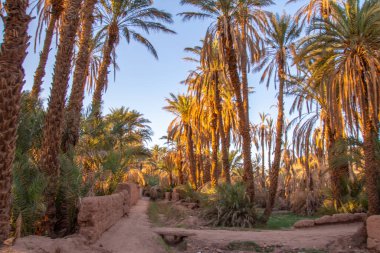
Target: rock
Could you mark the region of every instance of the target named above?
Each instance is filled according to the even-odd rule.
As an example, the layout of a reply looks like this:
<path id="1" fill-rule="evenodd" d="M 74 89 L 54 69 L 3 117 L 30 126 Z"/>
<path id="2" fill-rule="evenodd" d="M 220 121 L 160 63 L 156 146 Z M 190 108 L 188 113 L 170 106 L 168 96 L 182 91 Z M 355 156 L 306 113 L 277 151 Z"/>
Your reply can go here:
<path id="1" fill-rule="evenodd" d="M 16 238 L 14 237 L 12 237 L 7 239 L 2 243 L 7 246 L 12 246 L 15 242 Z"/>
<path id="2" fill-rule="evenodd" d="M 302 228 L 313 227 L 315 225 L 315 221 L 310 219 L 305 219 L 307 220 L 302 220 L 298 221 L 294 224 L 294 228 Z"/>
<path id="3" fill-rule="evenodd" d="M 365 221 L 367 215 L 364 213 L 354 213 L 356 214 L 348 213 L 339 213 L 331 216 L 327 215 L 324 216 L 315 220 L 315 224 L 318 225 L 325 225 L 339 223 L 343 223 L 358 222 Z"/>
<path id="4" fill-rule="evenodd" d="M 348 213 L 338 213 L 340 214 L 335 214 L 332 216 L 333 218 L 334 223 L 342 223 L 353 222 L 357 220 L 358 218 L 354 214 Z"/>
<path id="5" fill-rule="evenodd" d="M 321 225 L 330 224 L 336 222 L 337 219 L 335 218 L 332 217 L 334 216 L 324 215 L 326 216 L 322 216 L 322 217 L 315 220 L 315 224 L 317 225 Z"/>
<path id="6" fill-rule="evenodd" d="M 380 252 L 380 215 L 375 215 L 368 217 L 366 224 L 367 228 L 367 248 L 370 249 Z"/>

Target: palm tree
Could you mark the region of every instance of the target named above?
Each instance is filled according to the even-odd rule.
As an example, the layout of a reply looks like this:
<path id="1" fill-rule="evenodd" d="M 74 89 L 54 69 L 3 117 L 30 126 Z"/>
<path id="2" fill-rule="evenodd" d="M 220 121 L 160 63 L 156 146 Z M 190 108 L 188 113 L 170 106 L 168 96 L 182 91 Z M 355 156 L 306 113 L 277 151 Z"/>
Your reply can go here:
<path id="1" fill-rule="evenodd" d="M 27 33 L 28 26 L 31 19 L 27 12 L 29 1 L 19 0 L 7 0 L 4 5 L 6 16 L 2 16 L 4 24 L 4 39 L 0 49 L 0 80 L 0 115 L 1 119 L 0 124 L 0 201 L 0 242 L 8 238 L 10 230 L 11 192 L 12 178 L 12 166 L 15 154 L 18 124 L 18 117 L 20 109 L 21 90 L 24 83 L 24 70 L 22 65 L 26 56 L 29 37 Z"/>
<path id="2" fill-rule="evenodd" d="M 238 0 L 236 8 L 236 22 L 239 30 L 238 37 L 235 39 L 240 42 L 237 45 L 239 62 L 241 73 L 242 91 L 244 107 L 246 115 L 246 121 L 249 122 L 249 94 L 248 73 L 251 63 L 255 63 L 259 60 L 263 53 L 263 41 L 258 31 L 258 30 L 262 28 L 265 22 L 265 13 L 261 8 L 273 4 L 273 0 L 263 0 L 259 1 L 253 0 Z"/>
<path id="3" fill-rule="evenodd" d="M 170 94 L 171 98 L 166 99 L 168 105 L 164 107 L 164 109 L 174 114 L 176 117 L 171 123 L 169 127 L 169 131 L 174 128 L 183 128 L 183 134 L 186 141 L 186 154 L 188 158 L 189 167 L 190 171 L 190 182 L 194 190 L 197 186 L 196 165 L 194 150 L 193 131 L 191 120 L 191 105 L 193 101 L 193 97 L 184 95 L 178 95 Z"/>
<path id="4" fill-rule="evenodd" d="M 86 78 L 89 74 L 91 49 L 95 51 L 98 38 L 95 38 L 92 42 L 92 27 L 94 20 L 93 11 L 98 0 L 85 0 L 84 3 L 82 13 L 82 22 L 81 26 L 82 30 L 80 35 L 79 50 L 76 60 L 72 86 L 69 101 L 65 115 L 65 128 L 62 143 L 62 148 L 64 152 L 68 151 L 70 145 L 75 146 L 79 138 L 79 133 L 81 113 L 83 103 L 86 80 Z"/>
<path id="5" fill-rule="evenodd" d="M 123 36 L 129 44 L 131 38 L 142 44 L 152 53 L 155 58 L 158 58 L 157 52 L 151 43 L 135 29 L 140 29 L 148 33 L 151 31 L 161 31 L 167 33 L 174 33 L 174 32 L 155 20 L 161 21 L 167 23 L 172 23 L 172 19 L 170 14 L 152 7 L 153 0 L 107 0 L 101 2 L 101 7 L 98 9 L 101 17 L 101 25 L 99 33 L 104 35 L 106 40 L 103 49 L 103 59 L 99 69 L 92 101 L 92 115 L 96 117 L 100 115 L 102 97 L 102 93 L 107 86 L 107 81 L 108 69 L 111 63 L 111 55 L 115 53 L 116 47 L 120 41 L 120 37 Z"/>
<path id="6" fill-rule="evenodd" d="M 357 0 L 349 0 L 342 4 L 330 3 L 332 10 L 332 20 L 317 19 L 312 22 L 311 29 L 312 34 L 303 40 L 302 49 L 299 58 L 313 59 L 312 67 L 313 71 L 312 79 L 319 80 L 323 77 L 328 77 L 329 85 L 328 89 L 329 105 L 333 106 L 337 97 L 341 98 L 342 106 L 348 125 L 354 126 L 353 122 L 357 119 L 356 115 L 360 115 L 359 121 L 363 135 L 366 188 L 368 196 L 368 210 L 370 215 L 380 213 L 380 202 L 377 187 L 378 169 L 379 163 L 376 157 L 376 141 L 378 137 L 378 125 L 380 85 L 380 79 L 379 42 L 380 30 L 378 25 L 380 21 L 380 4 L 376 1 L 367 1 L 362 4 Z"/>
<path id="7" fill-rule="evenodd" d="M 327 161 L 331 177 L 331 189 L 333 198 L 336 206 L 340 208 L 341 198 L 345 190 L 349 173 L 349 166 L 346 161 L 338 165 L 334 163 L 334 159 L 347 153 L 347 149 L 337 148 L 338 144 L 342 141 L 345 135 L 346 129 L 343 123 L 343 117 L 340 102 L 332 106 L 329 106 L 327 94 L 327 80 L 320 83 L 315 83 L 311 78 L 312 71 L 309 65 L 299 61 L 297 64 L 298 71 L 302 73 L 299 80 L 295 80 L 294 85 L 291 86 L 290 93 L 296 96 L 291 109 L 291 113 L 297 109 L 299 116 L 290 122 L 291 125 L 296 122 L 293 135 L 293 141 L 300 156 L 303 156 L 304 145 L 306 138 L 311 139 L 307 142 L 311 143 L 313 138 L 312 132 L 316 133 L 319 128 L 316 128 L 317 123 L 321 123 L 322 132 L 321 137 L 322 144 L 316 147 L 320 149 L 318 155 L 322 160 L 326 143 L 328 156 Z M 310 108 L 304 113 L 304 107 Z M 339 101 L 339 96 L 335 99 Z"/>
<path id="8" fill-rule="evenodd" d="M 296 19 L 298 19 L 302 17 L 306 17 L 307 21 L 310 22 L 313 18 L 317 17 L 321 17 L 325 19 L 329 18 L 331 17 L 331 13 L 333 10 L 331 7 L 331 3 L 337 2 L 337 0 L 311 0 L 306 4 L 300 8 L 297 12 L 295 16 L 299 18 Z M 288 3 L 292 2 L 296 2 L 299 0 L 289 0 Z"/>
<path id="9" fill-rule="evenodd" d="M 57 182 L 60 171 L 58 157 L 61 144 L 63 122 L 64 118 L 65 100 L 71 68 L 71 64 L 77 28 L 79 24 L 79 12 L 81 8 L 81 0 L 70 0 L 65 3 L 65 11 L 62 18 L 62 23 L 60 31 L 59 46 L 57 51 L 52 84 L 47 113 L 44 124 L 42 146 L 41 153 L 40 168 L 45 174 L 48 184 L 46 190 L 46 199 L 47 205 L 46 214 L 48 218 L 48 224 L 44 225 L 51 235 L 54 233 L 55 215 L 55 200 L 57 192 Z"/>
<path id="10" fill-rule="evenodd" d="M 208 105 L 206 106 L 196 106 L 196 111 L 203 114 L 198 117 L 201 121 L 208 120 L 206 124 L 207 131 L 209 127 L 211 134 L 212 157 L 211 157 L 212 185 L 216 185 L 220 172 L 218 165 L 218 156 L 219 136 L 221 140 L 221 149 L 222 157 L 223 175 L 228 183 L 230 182 L 230 168 L 228 160 L 228 150 L 225 129 L 223 119 L 222 91 L 226 88 L 226 80 L 224 68 L 220 59 L 218 52 L 217 41 L 214 41 L 212 48 L 203 47 L 187 48 L 186 50 L 196 54 L 200 59 L 186 58 L 186 59 L 201 63 L 194 72 L 193 70 L 185 82 L 189 85 L 189 91 L 192 92 L 197 99 L 199 105 Z M 200 132 L 206 132 L 204 130 Z"/>
<path id="11" fill-rule="evenodd" d="M 247 5 L 248 1 L 224 0 L 182 0 L 181 4 L 190 4 L 200 9 L 202 13 L 192 12 L 187 12 L 181 13 L 184 20 L 188 20 L 192 18 L 209 18 L 213 20 L 207 31 L 205 38 L 205 42 L 208 42 L 209 47 L 217 39 L 219 48 L 218 49 L 224 64 L 226 66 L 229 79 L 229 83 L 233 88 L 239 120 L 238 126 L 242 141 L 242 145 L 244 166 L 244 180 L 247 185 L 247 193 L 253 202 L 255 194 L 251 158 L 251 143 L 249 119 L 247 114 L 248 106 L 243 100 L 248 98 L 248 93 L 243 93 L 249 89 L 245 86 L 242 90 L 242 83 L 239 74 L 239 64 L 238 62 L 240 51 L 236 44 L 237 38 L 240 38 L 239 28 L 241 23 L 239 14 L 244 14 L 248 19 L 253 17 L 247 14 L 241 9 L 248 10 L 248 8 L 240 8 L 246 6 L 261 5 L 262 2 L 252 1 L 251 4 Z M 243 45 L 244 51 L 247 45 Z M 249 24 L 248 20 L 245 24 Z"/>
<path id="12" fill-rule="evenodd" d="M 301 28 L 289 15 L 283 14 L 282 16 L 271 14 L 269 14 L 268 19 L 269 25 L 265 27 L 266 42 L 267 48 L 265 57 L 257 68 L 261 69 L 265 68 L 261 79 L 262 83 L 267 78 L 267 87 L 269 84 L 270 79 L 271 81 L 273 71 L 277 71 L 274 80 L 279 83 L 278 102 L 278 111 L 276 127 L 276 132 L 274 156 L 274 160 L 271 168 L 270 169 L 270 180 L 268 200 L 263 217 L 263 221 L 266 222 L 270 217 L 274 203 L 278 185 L 278 178 L 279 174 L 282 149 L 282 138 L 284 130 L 284 91 L 287 80 L 287 76 L 289 76 L 289 67 L 288 62 L 291 55 L 291 49 L 295 41 L 301 32 Z"/>
<path id="13" fill-rule="evenodd" d="M 45 74 L 45 69 L 49 54 L 50 48 L 54 33 L 54 31 L 58 31 L 60 19 L 64 10 L 64 1 L 60 0 L 46 1 L 41 0 L 37 3 L 38 11 L 40 12 L 38 25 L 36 33 L 36 40 L 40 36 L 44 22 L 48 23 L 46 30 L 44 42 L 42 51 L 40 53 L 40 58 L 39 63 L 35 72 L 34 80 L 31 93 L 32 101 L 36 101 L 41 91 L 41 88 Z"/>

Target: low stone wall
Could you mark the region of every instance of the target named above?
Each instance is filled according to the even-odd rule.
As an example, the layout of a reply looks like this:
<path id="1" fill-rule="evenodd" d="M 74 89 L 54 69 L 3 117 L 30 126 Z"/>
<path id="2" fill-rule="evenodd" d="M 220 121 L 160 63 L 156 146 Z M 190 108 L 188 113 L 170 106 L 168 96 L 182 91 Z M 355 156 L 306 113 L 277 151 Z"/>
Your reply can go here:
<path id="1" fill-rule="evenodd" d="M 348 223 L 365 221 L 367 214 L 365 213 L 357 213 L 353 214 L 349 213 L 338 213 L 340 214 L 336 214 L 329 216 L 330 215 L 323 216 L 317 219 L 313 220 L 301 220 L 297 222 L 294 224 L 294 228 L 302 228 L 311 227 L 319 225 L 325 225 L 343 223 Z"/>
<path id="2" fill-rule="evenodd" d="M 137 185 L 127 183 L 129 184 L 120 184 L 117 189 L 116 193 L 111 195 L 105 196 L 87 197 L 82 199 L 78 216 L 78 221 L 80 229 L 79 233 L 92 243 L 96 241 L 101 235 L 103 233 L 113 225 L 121 218 L 129 212 L 130 207 L 136 204 L 139 198 L 139 190 Z"/>
<path id="3" fill-rule="evenodd" d="M 367 237 L 368 235 L 367 242 L 367 247 L 372 250 L 375 250 L 375 252 L 380 252 L 380 215 L 374 215 L 369 217 L 368 218 L 366 223 L 367 231 Z"/>

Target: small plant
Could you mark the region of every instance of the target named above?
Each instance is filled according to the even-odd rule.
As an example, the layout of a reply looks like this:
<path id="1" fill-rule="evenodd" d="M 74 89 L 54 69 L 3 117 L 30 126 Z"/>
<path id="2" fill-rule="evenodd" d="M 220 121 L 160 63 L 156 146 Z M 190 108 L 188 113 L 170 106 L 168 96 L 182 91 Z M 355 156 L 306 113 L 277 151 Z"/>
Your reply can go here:
<path id="1" fill-rule="evenodd" d="M 224 184 L 217 186 L 216 191 L 215 197 L 209 199 L 210 204 L 206 207 L 205 216 L 206 220 L 210 220 L 210 224 L 215 226 L 232 227 L 238 227 L 251 228 L 255 225 L 256 221 L 256 214 L 253 203 L 251 203 L 246 193 L 245 186 L 241 183 L 237 183 L 232 185 L 228 184 Z"/>
<path id="2" fill-rule="evenodd" d="M 176 223 L 177 223 L 185 218 L 186 214 L 183 212 L 174 207 L 170 204 L 169 203 L 155 202 L 150 202 L 148 209 L 148 216 L 153 225 L 158 226 L 164 226 L 167 221 L 172 220 L 176 221 Z"/>
<path id="3" fill-rule="evenodd" d="M 292 213 L 279 214 L 273 213 L 269 219 L 266 225 L 260 228 L 273 230 L 282 229 L 287 229 L 292 227 L 297 221 L 305 219 L 313 219 L 319 217 L 317 216 L 303 216 Z"/>

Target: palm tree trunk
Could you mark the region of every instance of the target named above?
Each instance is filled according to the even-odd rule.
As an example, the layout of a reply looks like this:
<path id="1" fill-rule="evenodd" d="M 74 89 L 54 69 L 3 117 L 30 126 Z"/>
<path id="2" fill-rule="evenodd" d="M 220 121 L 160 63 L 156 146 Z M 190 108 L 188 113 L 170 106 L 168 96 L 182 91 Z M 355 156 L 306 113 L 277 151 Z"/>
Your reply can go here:
<path id="1" fill-rule="evenodd" d="M 223 118 L 221 100 L 220 91 L 219 78 L 218 74 L 216 74 L 215 85 L 214 89 L 215 99 L 214 97 L 216 107 L 215 110 L 217 114 L 219 134 L 221 139 L 222 163 L 223 167 L 223 171 L 226 182 L 229 183 L 231 182 L 230 175 L 230 169 L 228 149 L 228 142 L 226 138 L 227 138 L 225 132 Z"/>
<path id="2" fill-rule="evenodd" d="M 285 185 L 284 187 L 285 189 L 285 199 L 288 207 L 290 204 L 290 195 L 291 191 L 290 187 L 291 179 L 291 168 L 289 164 L 286 167 Z"/>
<path id="3" fill-rule="evenodd" d="M 240 134 L 242 138 L 242 144 L 243 164 L 244 174 L 243 179 L 247 187 L 247 193 L 251 201 L 254 202 L 255 198 L 255 187 L 253 177 L 253 172 L 251 158 L 251 139 L 250 134 L 249 123 L 246 118 L 244 106 L 242 99 L 240 78 L 238 73 L 238 69 L 236 53 L 234 49 L 230 27 L 224 29 L 221 25 L 219 28 L 220 34 L 222 41 L 222 46 L 224 47 L 230 80 L 233 88 L 235 97 L 239 120 L 238 126 Z M 227 34 L 224 32 L 227 31 Z"/>
<path id="4" fill-rule="evenodd" d="M 197 188 L 197 183 L 196 168 L 196 164 L 193 146 L 194 146 L 192 135 L 192 131 L 191 126 L 187 125 L 185 125 L 186 137 L 186 141 L 187 141 L 186 145 L 186 149 L 189 163 L 190 177 L 190 182 L 191 186 L 195 189 Z"/>
<path id="5" fill-rule="evenodd" d="M 365 184 L 368 197 L 368 215 L 375 215 L 380 214 L 380 198 L 378 190 L 378 180 L 379 174 L 378 170 L 380 163 L 376 156 L 376 141 L 378 138 L 378 130 L 376 127 L 378 122 L 373 112 L 371 112 L 368 98 L 369 96 L 365 79 L 363 77 L 364 98 L 362 99 L 363 103 L 362 108 L 363 132 L 363 136 L 364 146 L 363 145 L 364 153 L 365 175 Z"/>
<path id="6" fill-rule="evenodd" d="M 32 88 L 30 96 L 31 96 L 33 102 L 37 101 L 41 91 L 41 88 L 45 74 L 45 70 L 50 50 L 50 48 L 53 36 L 56 23 L 58 20 L 59 16 L 55 14 L 52 14 L 47 28 L 46 31 L 43 48 L 40 54 L 40 58 L 38 66 L 35 72 L 34 78 L 34 82 Z"/>
<path id="7" fill-rule="evenodd" d="M 279 63 L 279 71 L 278 75 L 279 79 L 278 109 L 277 123 L 276 128 L 276 133 L 275 148 L 274 159 L 270 173 L 270 179 L 269 192 L 267 204 L 263 216 L 263 221 L 266 223 L 271 215 L 274 204 L 278 186 L 278 179 L 280 167 L 281 151 L 283 130 L 284 120 L 284 100 L 283 102 L 285 79 L 285 73 L 284 66 L 285 64 L 284 59 L 280 59 L 283 61 Z"/>
<path id="8" fill-rule="evenodd" d="M 250 122 L 249 121 L 249 95 L 247 69 L 248 58 L 245 46 L 246 46 L 246 24 L 243 20 L 240 25 L 241 29 L 241 37 L 244 50 L 243 51 L 241 57 L 241 63 L 242 87 L 243 101 L 246 118 L 246 121 Z"/>
<path id="9" fill-rule="evenodd" d="M 65 99 L 67 91 L 70 72 L 76 33 L 79 22 L 79 13 L 81 5 L 81 0 L 71 0 L 65 2 L 65 5 L 60 32 L 59 44 L 57 52 L 50 97 L 43 132 L 43 136 L 41 154 L 40 167 L 45 175 L 47 182 L 47 187 L 45 191 L 45 195 L 47 204 L 46 209 L 46 213 L 48 220 L 48 224 L 45 224 L 46 229 L 49 229 L 49 234 L 54 235 L 54 226 L 56 219 L 55 200 L 57 192 L 57 182 L 60 173 L 58 156 L 60 151 L 65 104 Z"/>
<path id="10" fill-rule="evenodd" d="M 331 184 L 332 196 L 337 207 L 341 207 L 341 198 L 343 194 L 344 190 L 344 184 L 346 184 L 349 174 L 348 166 L 349 167 L 348 163 L 341 165 L 342 164 L 336 165 L 334 163 L 334 157 L 342 155 L 337 153 L 336 145 L 341 135 L 336 132 L 340 129 L 333 127 L 333 123 L 331 121 L 329 116 L 327 116 L 325 121 L 326 127 L 327 146 L 328 158 L 328 167 L 330 171 L 331 179 Z M 341 151 L 344 152 L 346 151 Z"/>
<path id="11" fill-rule="evenodd" d="M 202 152 L 202 143 L 200 138 L 199 137 L 196 141 L 196 159 L 197 177 L 197 182 L 202 182 L 204 177 L 203 173 L 204 173 L 203 169 Z"/>
<path id="12" fill-rule="evenodd" d="M 268 149 L 267 153 L 268 159 L 268 164 L 269 174 L 272 167 L 272 163 L 271 159 L 272 153 L 272 145 L 273 129 L 271 128 L 268 130 L 270 131 L 268 136 Z"/>
<path id="13" fill-rule="evenodd" d="M 111 54 L 114 48 L 114 45 L 116 41 L 116 36 L 112 34 L 109 34 L 106 42 L 103 49 L 103 54 L 102 52 L 103 57 L 102 62 L 98 71 L 97 78 L 95 86 L 95 89 L 92 100 L 92 107 L 91 116 L 95 118 L 100 118 L 101 114 L 102 94 L 104 90 L 107 83 L 107 81 L 108 69 L 111 63 Z"/>
<path id="14" fill-rule="evenodd" d="M 7 0 L 4 5 L 5 10 L 7 14 L 3 19 L 4 25 L 4 38 L 0 50 L 0 88 L 0 181 L 0 242 L 8 238 L 10 230 L 11 191 L 12 179 L 12 166 L 15 154 L 18 123 L 18 117 L 20 109 L 21 90 L 24 83 L 24 70 L 22 65 L 26 56 L 29 37 L 27 33 L 28 26 L 31 19 L 26 13 L 29 3 L 28 1 L 20 0 Z"/>
<path id="15" fill-rule="evenodd" d="M 94 20 L 93 11 L 98 0 L 85 0 L 83 8 L 83 15 L 82 30 L 79 45 L 80 43 L 79 50 L 76 62 L 71 92 L 68 105 L 65 113 L 66 125 L 63 136 L 62 145 L 62 150 L 66 153 L 69 149 L 70 145 L 75 146 L 79 138 L 80 120 L 83 103 L 86 78 L 88 74 L 89 64 L 90 50 L 89 50 L 92 33 L 92 27 Z"/>
<path id="16" fill-rule="evenodd" d="M 212 109 L 210 126 L 211 130 L 211 146 L 212 150 L 211 159 L 211 183 L 212 187 L 217 185 L 219 170 L 218 172 L 218 141 L 219 143 L 217 132 L 217 114 L 215 110 L 215 106 L 213 104 Z"/>
<path id="17" fill-rule="evenodd" d="M 206 144 L 205 153 L 205 158 L 206 156 L 204 167 L 204 174 L 203 172 L 204 177 L 203 180 L 205 184 L 211 181 L 211 166 L 209 157 L 210 157 L 209 143 Z"/>
<path id="18" fill-rule="evenodd" d="M 262 124 L 261 131 L 261 140 L 262 158 L 262 165 L 261 180 L 262 188 L 264 191 L 266 187 L 265 184 L 265 130 L 263 125 Z"/>
<path id="19" fill-rule="evenodd" d="M 184 179 L 183 169 L 182 154 L 182 148 L 181 146 L 177 144 L 177 149 L 179 153 L 178 155 L 179 155 L 178 173 L 179 180 L 179 184 L 182 185 L 183 185 L 185 180 Z"/>

